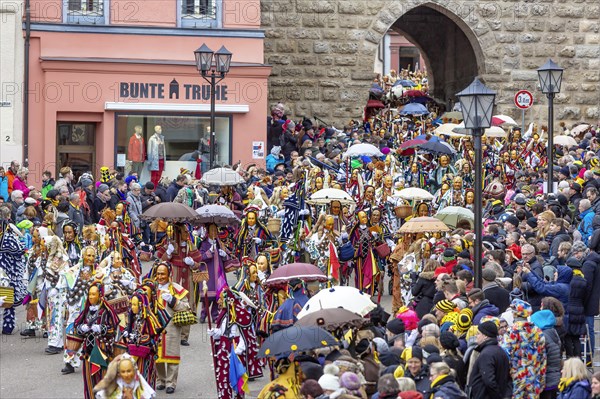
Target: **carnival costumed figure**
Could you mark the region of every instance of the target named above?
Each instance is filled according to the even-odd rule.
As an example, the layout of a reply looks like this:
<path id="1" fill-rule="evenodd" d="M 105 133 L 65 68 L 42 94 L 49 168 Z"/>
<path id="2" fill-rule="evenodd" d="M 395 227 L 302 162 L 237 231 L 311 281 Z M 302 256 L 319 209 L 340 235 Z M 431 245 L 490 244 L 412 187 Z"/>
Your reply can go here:
<path id="1" fill-rule="evenodd" d="M 167 393 L 173 393 L 176 389 L 180 360 L 180 350 L 182 338 L 182 328 L 170 321 L 161 334 L 158 352 L 158 359 L 156 360 L 157 376 L 156 390 L 167 389 Z M 156 281 L 157 285 L 157 295 L 158 307 L 166 310 L 170 318 L 178 311 L 184 311 L 190 309 L 188 298 L 189 293 L 184 287 L 173 281 L 171 277 L 172 272 L 170 263 L 162 261 L 156 264 L 153 268 L 151 275 Z"/>
<path id="2" fill-rule="evenodd" d="M 9 286 L 13 288 L 14 292 L 14 302 L 13 306 L 4 309 L 2 333 L 6 335 L 11 335 L 15 327 L 15 307 L 21 303 L 27 294 L 27 290 L 23 280 L 26 269 L 26 265 L 23 248 L 20 243 L 17 235 L 9 225 L 10 212 L 7 208 L 4 214 L 4 209 L 0 209 L 0 240 L 0 275 L 4 274 L 6 277 L 5 281 L 0 281 L 3 286 Z"/>
<path id="3" fill-rule="evenodd" d="M 421 165 L 417 162 L 412 162 L 411 165 L 410 170 L 407 170 L 404 175 L 405 187 L 416 187 L 425 189 L 428 180 L 426 174 L 421 171 Z"/>
<path id="4" fill-rule="evenodd" d="M 96 399 L 151 399 L 155 398 L 155 391 L 149 384 L 139 369 L 134 358 L 128 354 L 123 354 L 115 357 L 109 365 L 103 379 L 94 387 L 93 391 Z"/>
<path id="5" fill-rule="evenodd" d="M 118 317 L 110 305 L 105 301 L 103 293 L 103 285 L 99 282 L 95 282 L 89 288 L 85 304 L 81 312 L 74 323 L 74 328 L 78 335 L 83 338 L 82 351 L 83 367 L 82 367 L 84 383 L 84 399 L 94 399 L 93 389 L 103 378 L 109 361 L 113 355 L 113 345 L 118 326 Z"/>
<path id="6" fill-rule="evenodd" d="M 355 271 L 356 287 L 363 291 L 372 295 L 375 287 L 379 272 L 373 251 L 373 247 L 376 233 L 369 229 L 369 224 L 367 215 L 363 210 L 358 213 L 358 221 L 352 229 L 349 235 L 350 240 L 355 249 L 355 256 L 354 260 L 355 266 Z"/>
<path id="7" fill-rule="evenodd" d="M 220 292 L 227 286 L 226 273 L 224 263 L 229 257 L 218 237 L 218 227 L 214 224 L 207 225 L 207 235 L 201 243 L 199 247 L 200 258 L 200 262 L 205 264 L 205 267 L 208 272 L 209 279 L 207 280 L 208 292 L 207 291 L 209 309 L 206 309 L 206 303 L 202 299 L 202 309 L 200 318 L 200 322 L 204 323 L 207 316 L 215 321 L 219 313 L 217 302 Z"/>
<path id="8" fill-rule="evenodd" d="M 458 176 L 453 179 L 452 186 L 443 196 L 440 202 L 437 210 L 439 211 L 448 206 L 456 206 L 460 207 L 464 206 L 463 187 L 463 182 L 461 177 Z"/>
<path id="9" fill-rule="evenodd" d="M 94 247 L 85 247 L 82 251 L 82 258 L 77 264 L 66 269 L 60 276 L 57 285 L 59 299 L 66 298 L 58 303 L 56 309 L 58 317 L 56 319 L 56 329 L 62 329 L 64 321 L 65 306 L 68 313 L 68 318 L 65 330 L 65 334 L 76 334 L 75 323 L 85 305 L 89 289 L 95 280 L 96 266 L 96 251 Z M 63 359 L 65 366 L 61 371 L 64 374 L 70 374 L 74 372 L 74 368 L 80 366 L 80 350 L 76 351 L 72 349 L 65 348 Z"/>
<path id="10" fill-rule="evenodd" d="M 129 234 L 123 233 L 125 228 L 122 222 L 115 220 L 110 225 L 108 229 L 108 234 L 110 238 L 110 250 L 120 252 L 124 265 L 133 275 L 137 279 L 139 279 L 141 274 L 141 264 L 137 254 L 135 245 Z M 105 252 L 105 256 L 112 254 L 109 252 Z"/>
<path id="11" fill-rule="evenodd" d="M 362 203 L 362 199 L 364 188 L 363 178 L 359 168 L 353 168 L 349 179 L 346 185 L 346 191 L 356 202 L 358 204 Z M 351 164 L 355 162 L 356 161 L 352 161 Z"/>
<path id="12" fill-rule="evenodd" d="M 450 164 L 450 157 L 447 155 L 441 155 L 439 159 L 439 164 L 433 172 L 433 185 L 437 190 L 441 187 L 445 179 L 447 174 L 456 175 L 456 170 L 453 165 Z"/>
<path id="13" fill-rule="evenodd" d="M 340 266 L 336 254 L 336 249 L 338 242 L 339 233 L 334 231 L 334 218 L 330 215 L 322 215 L 313 228 L 314 233 L 307 239 L 307 248 L 312 261 L 316 262 L 316 266 L 330 278 L 334 278 L 339 282 L 339 270 Z"/>
<path id="14" fill-rule="evenodd" d="M 122 257 L 120 252 L 113 251 L 110 256 L 106 258 L 98 265 L 97 276 L 98 278 L 102 278 L 102 280 L 105 285 L 105 296 L 106 300 L 111 300 L 131 295 L 137 287 L 137 283 L 136 279 L 129 270 L 125 268 Z"/>
<path id="15" fill-rule="evenodd" d="M 451 186 L 448 183 L 444 182 L 440 188 L 434 195 L 434 199 L 432 201 L 432 207 L 435 211 L 440 210 L 440 205 L 443 208 L 445 201 L 444 199 Z"/>
<path id="16" fill-rule="evenodd" d="M 48 335 L 48 346 L 45 351 L 49 354 L 57 354 L 63 352 L 63 331 L 64 311 L 67 298 L 67 291 L 59 289 L 59 281 L 61 276 L 70 266 L 69 259 L 60 239 L 58 236 L 48 236 L 44 238 L 47 256 L 44 268 L 38 271 L 37 274 L 41 273 L 44 280 L 40 298 L 44 297 L 44 291 L 46 296 L 46 309 L 45 307 L 47 325 L 46 327 Z M 38 308 L 42 307 L 43 303 L 38 303 Z"/>
<path id="17" fill-rule="evenodd" d="M 371 225 L 370 230 L 375 233 L 374 238 L 373 248 L 382 246 L 384 249 L 387 244 L 388 252 L 390 252 L 396 246 L 392 239 L 392 234 L 387 224 L 382 222 L 382 213 L 381 209 L 377 208 L 372 210 L 370 220 Z M 378 273 L 380 277 L 379 285 L 379 289 L 382 290 L 384 272 L 387 264 L 387 259 L 389 255 L 383 257 L 375 251 L 373 251 L 377 264 L 379 272 Z"/>
<path id="18" fill-rule="evenodd" d="M 128 203 L 125 201 L 121 201 L 116 204 L 115 209 L 115 213 L 116 217 L 115 221 L 120 225 L 121 229 L 121 233 L 127 234 L 129 237 L 133 237 L 139 233 L 139 231 L 132 222 L 128 212 Z"/>
<path id="19" fill-rule="evenodd" d="M 269 243 L 272 239 L 270 232 L 258 219 L 258 213 L 256 209 L 246 209 L 246 215 L 242 221 L 240 229 L 235 238 L 236 253 L 239 259 L 245 257 L 249 257 L 255 259 L 258 254 L 266 249 Z"/>
<path id="20" fill-rule="evenodd" d="M 27 268 L 29 279 L 27 290 L 28 292 L 26 308 L 27 320 L 27 327 L 19 335 L 34 338 L 36 329 L 46 333 L 46 325 L 42 321 L 45 315 L 45 305 L 40 308 L 40 312 L 38 312 L 38 305 L 41 297 L 43 304 L 47 299 L 42 297 L 44 282 L 43 270 L 45 270 L 47 259 L 47 253 L 44 240 L 41 236 L 39 228 L 34 227 L 31 231 L 32 246 L 28 252 L 27 261 Z"/>
<path id="21" fill-rule="evenodd" d="M 305 292 L 306 290 L 303 282 L 298 279 L 294 279 L 289 282 L 289 289 L 290 293 L 288 298 L 280 305 L 276 312 L 273 320 L 271 324 L 271 333 L 290 327 L 298 320 L 297 316 L 300 312 L 308 300 L 308 297 Z"/>
<path id="22" fill-rule="evenodd" d="M 123 334 L 123 338 L 128 347 L 129 354 L 134 356 L 138 370 L 151 387 L 155 389 L 156 383 L 156 371 L 155 356 L 157 353 L 161 334 L 164 327 L 159 320 L 150 307 L 148 298 L 143 290 L 138 290 L 131 296 L 131 304 L 128 316 L 128 322 Z"/>
<path id="23" fill-rule="evenodd" d="M 82 247 L 79 240 L 79 236 L 78 227 L 76 223 L 72 222 L 68 222 L 63 225 L 62 229 L 63 235 L 63 245 L 68 255 L 71 266 L 75 266 L 79 262 L 81 255 L 81 251 Z"/>
<path id="24" fill-rule="evenodd" d="M 195 312 L 197 303 L 194 299 L 198 297 L 200 289 L 196 283 L 192 280 L 192 271 L 200 269 L 201 254 L 192 241 L 191 235 L 184 223 L 177 223 L 167 230 L 167 234 L 157 246 L 156 257 L 164 261 L 168 261 L 172 266 L 172 281 L 182 286 L 190 296 L 188 297 L 189 305 L 192 311 Z M 190 332 L 190 326 L 186 326 L 182 328 L 182 340 L 186 345 Z"/>
<path id="25" fill-rule="evenodd" d="M 216 322 L 216 326 L 208 331 L 212 341 L 218 399 L 242 399 L 248 391 L 247 380 L 253 372 L 257 377 L 262 376 L 261 365 L 257 357 L 258 347 L 254 330 L 251 326 L 252 317 L 246 306 L 250 304 L 245 304 L 239 294 L 227 288 L 222 291 L 219 301 L 220 312 Z"/>
<path id="26" fill-rule="evenodd" d="M 258 396 L 258 399 L 295 399 L 303 396 L 300 392 L 301 384 L 301 368 L 295 361 L 291 361 L 287 358 L 281 358 L 275 364 L 275 371 L 278 375 L 278 377 L 264 386 Z"/>

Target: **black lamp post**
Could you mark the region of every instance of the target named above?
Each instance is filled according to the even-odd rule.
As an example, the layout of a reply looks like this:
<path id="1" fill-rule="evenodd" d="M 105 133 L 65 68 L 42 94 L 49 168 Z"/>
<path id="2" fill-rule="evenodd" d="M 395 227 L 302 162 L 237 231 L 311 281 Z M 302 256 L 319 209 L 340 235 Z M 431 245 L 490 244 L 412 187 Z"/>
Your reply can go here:
<path id="1" fill-rule="evenodd" d="M 548 165 L 548 181 L 547 192 L 548 194 L 553 192 L 553 172 L 554 150 L 554 141 L 553 143 L 554 130 L 553 101 L 556 93 L 559 93 L 561 85 L 563 72 L 563 68 L 560 67 L 550 59 L 544 64 L 544 65 L 537 69 L 539 81 L 542 93 L 546 94 L 548 101 L 548 147 L 547 151 Z"/>
<path id="2" fill-rule="evenodd" d="M 211 106 L 210 111 L 210 154 L 209 169 L 214 168 L 215 156 L 216 135 L 215 128 L 215 115 L 216 85 L 225 78 L 225 75 L 229 72 L 232 54 L 223 46 L 215 53 L 204 44 L 194 52 L 197 68 L 201 75 L 210 85 Z M 214 65 L 213 63 L 214 56 Z"/>
<path id="3" fill-rule="evenodd" d="M 483 206 L 482 199 L 482 136 L 485 128 L 490 127 L 492 118 L 494 104 L 496 93 L 487 87 L 476 77 L 471 84 L 457 95 L 461 105 L 465 128 L 471 130 L 474 137 L 475 167 L 475 185 L 474 189 L 475 199 L 474 207 L 475 251 L 474 258 L 475 262 L 474 271 L 475 287 L 481 288 L 482 284 L 482 239 L 483 235 L 482 226 L 482 210 Z"/>

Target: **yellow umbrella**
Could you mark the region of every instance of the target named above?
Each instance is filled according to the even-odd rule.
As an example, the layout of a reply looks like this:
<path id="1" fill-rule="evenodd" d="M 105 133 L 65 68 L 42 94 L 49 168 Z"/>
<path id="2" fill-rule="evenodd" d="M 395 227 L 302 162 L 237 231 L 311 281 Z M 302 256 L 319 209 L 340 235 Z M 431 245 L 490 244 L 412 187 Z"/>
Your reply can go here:
<path id="1" fill-rule="evenodd" d="M 438 219 L 433 217 L 417 217 L 411 219 L 399 228 L 398 233 L 417 233 L 440 232 L 445 232 L 450 230 L 448 226 L 444 223 Z"/>

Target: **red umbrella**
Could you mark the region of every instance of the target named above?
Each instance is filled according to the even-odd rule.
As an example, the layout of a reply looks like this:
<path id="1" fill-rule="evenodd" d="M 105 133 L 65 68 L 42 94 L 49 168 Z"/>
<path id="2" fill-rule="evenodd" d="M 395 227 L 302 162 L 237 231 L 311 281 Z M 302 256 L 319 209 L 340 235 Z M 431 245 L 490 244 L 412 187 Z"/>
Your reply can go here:
<path id="1" fill-rule="evenodd" d="M 411 139 L 400 144 L 400 148 L 403 150 L 409 149 L 410 148 L 414 148 L 424 144 L 428 141 L 427 140 L 421 139 Z"/>
<path id="2" fill-rule="evenodd" d="M 426 94 L 419 90 L 408 90 L 404 92 L 402 96 L 405 97 L 425 97 L 426 95 Z"/>
<path id="3" fill-rule="evenodd" d="M 317 267 L 311 264 L 305 263 L 292 263 L 280 267 L 272 273 L 270 277 L 264 282 L 268 285 L 272 285 L 277 284 L 295 279 L 300 279 L 304 281 L 327 281 L 327 276 Z"/>
<path id="4" fill-rule="evenodd" d="M 384 108 L 385 106 L 381 101 L 373 99 L 369 99 L 366 106 L 368 108 Z"/>

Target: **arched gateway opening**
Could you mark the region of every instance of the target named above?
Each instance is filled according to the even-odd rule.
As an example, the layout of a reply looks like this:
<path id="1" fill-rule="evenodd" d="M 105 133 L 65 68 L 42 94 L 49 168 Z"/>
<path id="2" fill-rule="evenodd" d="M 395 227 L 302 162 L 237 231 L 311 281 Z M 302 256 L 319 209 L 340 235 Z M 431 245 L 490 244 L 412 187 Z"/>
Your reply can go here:
<path id="1" fill-rule="evenodd" d="M 447 108 L 451 108 L 455 100 L 455 94 L 470 84 L 474 77 L 484 73 L 483 53 L 474 34 L 460 17 L 446 9 L 434 4 L 428 4 L 419 6 L 406 12 L 390 26 L 379 47 L 376 64 L 376 73 L 388 74 L 393 67 L 406 68 L 407 64 L 414 70 L 426 70 L 428 75 L 429 95 L 441 104 L 445 104 Z M 398 48 L 398 37 L 403 38 L 407 44 Z"/>

